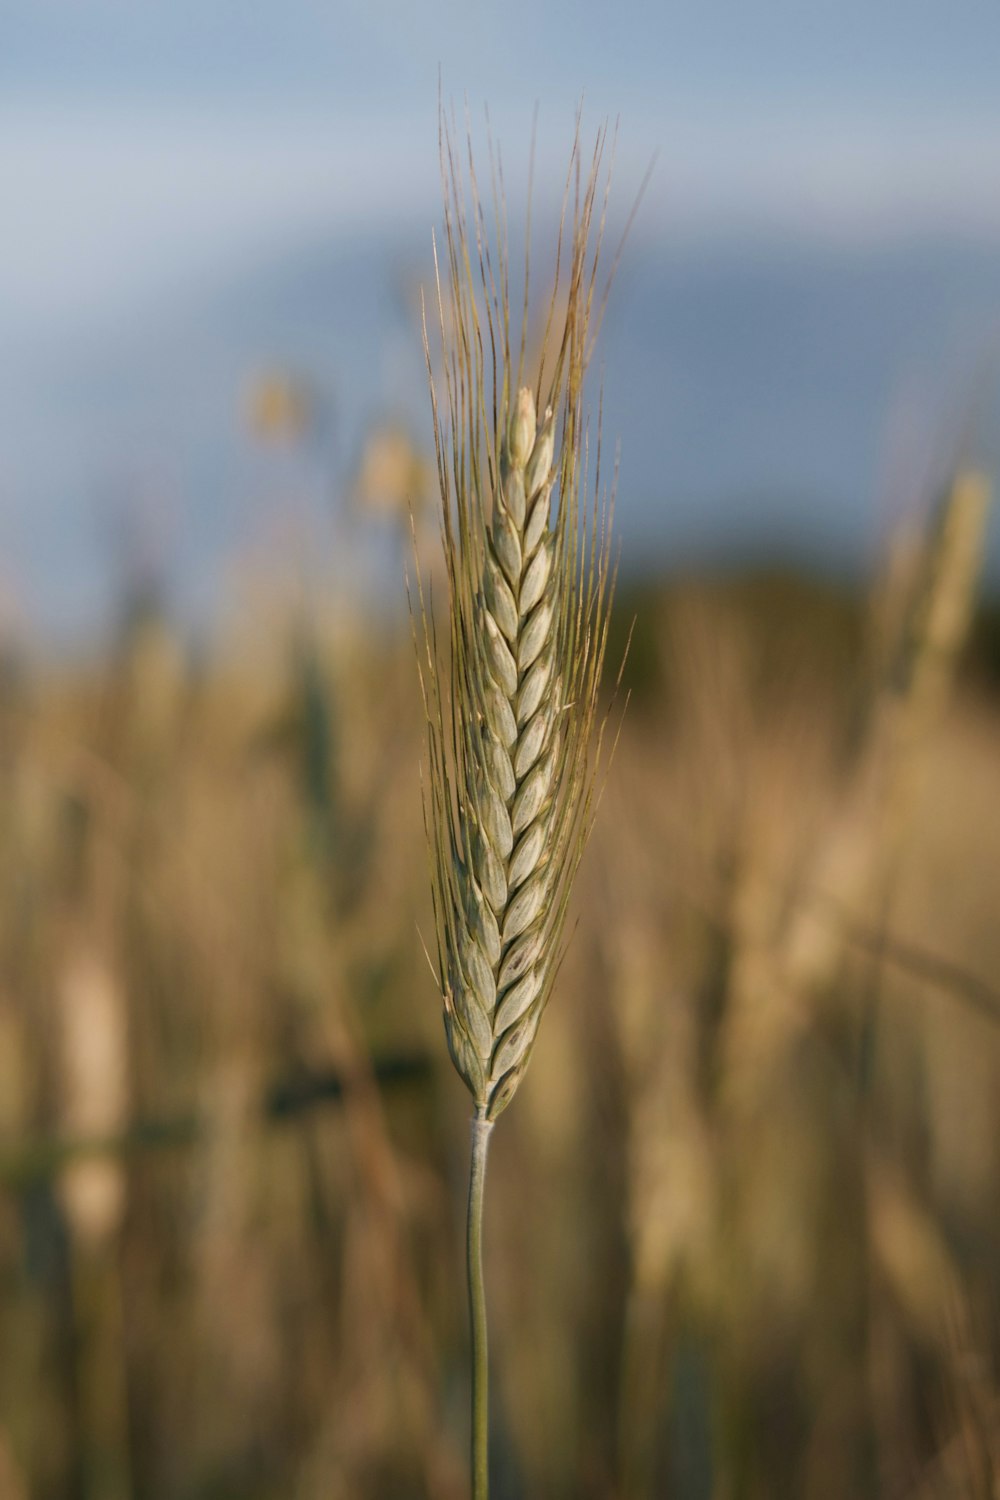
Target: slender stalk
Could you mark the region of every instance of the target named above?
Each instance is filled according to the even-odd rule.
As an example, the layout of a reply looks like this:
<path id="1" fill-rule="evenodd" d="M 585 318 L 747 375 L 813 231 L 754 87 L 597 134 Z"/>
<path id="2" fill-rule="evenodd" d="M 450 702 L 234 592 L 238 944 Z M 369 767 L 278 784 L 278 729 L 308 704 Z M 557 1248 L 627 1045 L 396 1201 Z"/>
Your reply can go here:
<path id="1" fill-rule="evenodd" d="M 467 1228 L 467 1261 L 472 1361 L 472 1406 L 471 1461 L 473 1480 L 472 1500 L 488 1500 L 488 1366 L 487 1317 L 482 1262 L 482 1220 L 488 1144 L 493 1123 L 477 1112 L 473 1119 Z"/>

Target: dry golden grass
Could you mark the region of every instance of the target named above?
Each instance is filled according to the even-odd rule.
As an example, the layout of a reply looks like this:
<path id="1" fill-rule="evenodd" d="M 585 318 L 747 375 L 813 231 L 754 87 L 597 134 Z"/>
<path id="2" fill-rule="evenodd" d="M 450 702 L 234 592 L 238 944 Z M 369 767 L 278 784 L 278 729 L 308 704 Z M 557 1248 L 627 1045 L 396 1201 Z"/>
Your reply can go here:
<path id="1" fill-rule="evenodd" d="M 1000 986 L 1000 827 L 996 820 L 1000 702 L 977 677 L 964 672 L 920 731 L 919 773 L 910 777 L 886 903 L 879 783 L 890 755 L 865 661 L 866 611 L 817 591 L 730 585 L 651 590 L 640 606 L 634 696 L 578 893 L 580 919 L 529 1074 L 493 1148 L 496 1213 L 487 1227 L 495 1336 L 497 1492 L 552 1498 L 995 1495 L 1000 1286 L 1000 1025 L 990 1007 Z M 464 1332 L 459 1255 L 467 1099 L 440 1048 L 440 1018 L 417 933 L 431 930 L 418 786 L 422 718 L 406 624 L 273 611 L 229 629 L 227 649 L 193 670 L 168 627 L 152 618 L 124 633 L 114 659 L 87 669 L 5 676 L 0 717 L 0 1483 L 11 1497 L 461 1497 L 464 1493 Z M 89 1004 L 95 1017 L 74 1063 L 74 1027 Z M 79 1188 L 84 1162 L 102 1163 L 93 1197 Z"/>

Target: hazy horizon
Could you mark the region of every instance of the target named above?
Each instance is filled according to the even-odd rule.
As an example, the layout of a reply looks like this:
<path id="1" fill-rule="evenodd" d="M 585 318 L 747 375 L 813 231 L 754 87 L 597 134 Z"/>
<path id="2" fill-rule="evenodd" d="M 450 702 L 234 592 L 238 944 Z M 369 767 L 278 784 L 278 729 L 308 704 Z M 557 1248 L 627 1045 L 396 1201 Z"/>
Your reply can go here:
<path id="1" fill-rule="evenodd" d="M 91 629 L 108 608 L 107 511 L 128 506 L 128 491 L 162 490 L 178 604 L 198 611 L 253 507 L 240 487 L 267 487 L 268 465 L 238 431 L 239 386 L 253 368 L 284 364 L 327 389 L 337 406 L 339 450 L 303 483 L 318 493 L 347 472 L 367 419 L 391 407 L 427 431 L 418 336 L 399 306 L 397 277 L 428 274 L 430 230 L 439 220 L 437 86 L 480 139 L 487 105 L 513 206 L 523 202 L 533 116 L 538 115 L 535 205 L 557 197 L 580 98 L 585 136 L 604 118 L 619 119 L 614 206 L 623 216 L 656 156 L 601 348 L 607 391 L 606 436 L 622 442 L 622 529 L 626 547 L 664 546 L 679 560 L 784 550 L 829 568 L 856 567 L 879 529 L 878 506 L 918 489 L 945 453 L 978 369 L 996 342 L 1000 305 L 1000 112 L 991 63 L 1000 42 L 1000 12 L 966 4 L 952 25 L 929 3 L 799 8 L 787 0 L 690 0 L 653 12 L 630 2 L 616 10 L 613 33 L 596 4 L 544 6 L 344 4 L 332 12 L 303 0 L 282 7 L 153 3 L 138 11 L 119 0 L 0 0 L 0 189 L 8 206 L 0 295 L 4 419 L 0 455 L 0 587 L 40 629 Z"/>

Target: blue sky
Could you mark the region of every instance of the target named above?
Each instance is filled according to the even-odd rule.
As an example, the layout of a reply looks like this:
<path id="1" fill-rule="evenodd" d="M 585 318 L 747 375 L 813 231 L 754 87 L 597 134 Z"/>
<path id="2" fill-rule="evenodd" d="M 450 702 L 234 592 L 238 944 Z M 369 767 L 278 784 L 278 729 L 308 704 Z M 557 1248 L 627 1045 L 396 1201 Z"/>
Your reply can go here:
<path id="1" fill-rule="evenodd" d="M 281 100 L 307 93 L 324 103 L 348 106 L 378 99 L 417 106 L 439 63 L 468 89 L 530 99 L 541 93 L 574 98 L 582 85 L 596 94 L 598 107 L 622 107 L 629 96 L 654 109 L 667 98 L 754 109 L 768 100 L 790 107 L 847 103 L 847 94 L 879 109 L 994 110 L 1000 18 L 992 0 L 838 0 L 687 0 L 612 8 L 592 0 L 491 4 L 442 0 L 418 6 L 393 0 L 266 0 L 144 0 L 5 0 L 2 72 L 7 83 L 78 90 L 150 91 Z"/>
<path id="2" fill-rule="evenodd" d="M 645 213 L 646 229 L 678 235 L 751 227 L 846 237 L 917 231 L 1000 234 L 1000 5 L 963 0 L 838 0 L 707 0 L 610 6 L 581 0 L 545 4 L 378 0 L 197 0 L 8 0 L 0 5 L 0 183 L 8 207 L 0 324 L 46 318 L 64 327 L 241 255 L 255 256 L 323 228 L 335 231 L 414 218 L 436 199 L 435 110 L 439 67 L 448 93 L 478 110 L 487 102 L 516 174 L 534 104 L 542 111 L 541 181 L 563 162 L 571 112 L 583 93 L 588 119 L 620 115 L 623 193 L 634 187 L 654 150 L 661 157 Z"/>
<path id="3" fill-rule="evenodd" d="M 478 3 L 464 0 L 0 0 L 0 350 L 0 605 L 7 582 L 69 621 L 93 610 L 102 586 L 94 497 L 119 484 L 124 454 L 143 473 L 152 453 L 178 468 L 177 503 L 196 519 L 225 488 L 234 519 L 246 476 L 230 422 L 243 365 L 281 320 L 257 307 L 305 257 L 382 246 L 386 263 L 365 268 L 386 287 L 366 371 L 350 372 L 356 413 L 370 409 L 405 333 L 391 304 L 392 238 L 420 245 L 438 220 L 437 85 L 478 123 L 485 105 L 504 150 L 510 198 L 521 197 L 534 107 L 540 111 L 536 200 L 560 187 L 580 96 L 586 132 L 606 117 L 621 119 L 614 196 L 628 206 L 654 153 L 659 157 L 635 234 L 649 266 L 677 251 L 697 273 L 703 248 L 728 268 L 697 300 L 697 318 L 680 333 L 685 300 L 675 287 L 644 378 L 657 403 L 671 391 L 674 447 L 663 485 L 689 497 L 691 526 L 731 527 L 734 474 L 749 492 L 785 494 L 774 528 L 791 524 L 800 493 L 824 493 L 859 517 L 897 383 L 929 369 L 942 386 L 976 357 L 997 307 L 989 266 L 1000 242 L 1000 11 L 998 0 L 661 0 Z M 863 257 L 945 243 L 980 256 L 973 289 L 965 260 L 897 286 L 879 329 Z M 743 246 L 770 254 L 772 269 L 735 302 L 759 335 L 757 347 L 712 320 L 740 273 Z M 781 257 L 792 244 L 858 287 L 854 300 L 821 276 L 793 303 Z M 325 324 L 336 298 L 307 312 L 288 357 L 309 359 L 344 333 Z M 232 286 L 246 327 L 233 334 L 218 297 Z M 770 372 L 754 367 L 771 325 L 756 303 L 775 308 Z M 640 464 L 641 434 L 632 440 L 633 489 L 653 489 Z M 193 521 L 185 567 L 210 549 Z M 804 325 L 803 366 L 789 375 L 789 348 Z M 218 556 L 238 533 L 237 520 L 213 545 Z M 746 387 L 725 378 L 749 359 Z M 196 389 L 186 383 L 192 358 L 199 365 Z"/>

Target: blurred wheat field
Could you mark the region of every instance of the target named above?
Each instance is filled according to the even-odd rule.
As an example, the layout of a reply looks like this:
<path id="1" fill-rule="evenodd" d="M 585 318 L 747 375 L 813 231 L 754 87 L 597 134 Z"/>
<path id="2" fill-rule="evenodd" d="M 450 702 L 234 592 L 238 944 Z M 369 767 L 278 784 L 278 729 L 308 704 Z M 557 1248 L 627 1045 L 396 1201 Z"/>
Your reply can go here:
<path id="1" fill-rule="evenodd" d="M 486 1250 L 495 1354 L 496 1496 L 695 1500 L 1000 1495 L 1000 695 L 984 626 L 968 634 L 986 493 L 976 476 L 960 476 L 926 536 L 862 598 L 788 578 L 651 583 L 621 592 L 614 634 L 636 627 L 626 672 L 631 698 L 574 904 L 578 922 L 532 1071 L 496 1142 Z M 41 664 L 11 640 L 3 652 L 0 738 L 0 1496 L 53 1500 L 459 1497 L 465 1493 L 466 1372 L 461 1260 L 467 1102 L 441 1044 L 438 996 L 421 946 L 431 930 L 419 778 L 423 725 L 408 622 L 324 595 L 322 607 L 260 597 L 196 660 L 160 610 L 133 611 L 106 659 L 73 668 Z"/>

